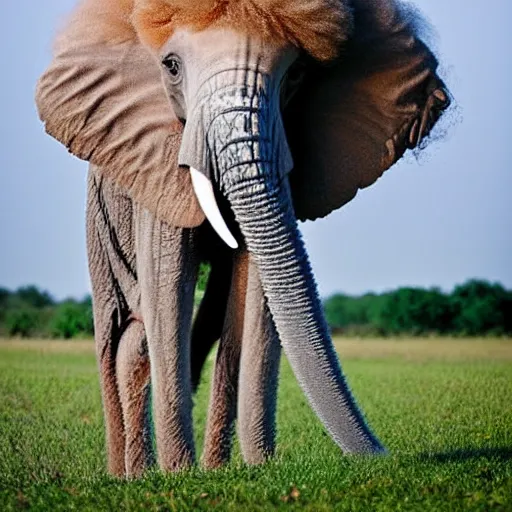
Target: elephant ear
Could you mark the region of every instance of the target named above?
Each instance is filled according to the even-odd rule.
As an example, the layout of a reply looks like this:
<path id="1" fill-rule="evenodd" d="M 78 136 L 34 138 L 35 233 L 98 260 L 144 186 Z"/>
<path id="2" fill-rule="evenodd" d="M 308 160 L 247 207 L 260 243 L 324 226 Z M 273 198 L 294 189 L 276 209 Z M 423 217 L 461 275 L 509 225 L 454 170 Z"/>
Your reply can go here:
<path id="1" fill-rule="evenodd" d="M 317 66 L 313 73 L 308 73 L 306 79 L 284 113 L 287 134 L 295 165 L 290 177 L 292 191 L 297 217 L 303 220 L 323 217 L 351 200 L 361 188 L 371 185 L 390 167 L 401 158 L 406 149 L 419 147 L 450 102 L 448 90 L 436 73 L 438 63 L 433 54 L 419 37 L 415 18 L 394 0 L 353 0 L 355 32 L 338 61 L 329 67 Z"/>
<path id="2" fill-rule="evenodd" d="M 177 158 L 181 140 L 182 124 L 178 121 L 166 96 L 157 62 L 139 42 L 129 20 L 133 2 L 129 0 L 110 2 L 106 0 L 88 0 L 81 4 L 57 39 L 51 64 L 38 83 L 36 97 L 40 117 L 44 121 L 47 132 L 67 147 L 71 153 L 97 166 L 100 172 L 120 186 L 135 200 L 162 220 L 176 226 L 191 227 L 199 225 L 205 219 L 193 192 L 189 173 L 178 167 Z"/>

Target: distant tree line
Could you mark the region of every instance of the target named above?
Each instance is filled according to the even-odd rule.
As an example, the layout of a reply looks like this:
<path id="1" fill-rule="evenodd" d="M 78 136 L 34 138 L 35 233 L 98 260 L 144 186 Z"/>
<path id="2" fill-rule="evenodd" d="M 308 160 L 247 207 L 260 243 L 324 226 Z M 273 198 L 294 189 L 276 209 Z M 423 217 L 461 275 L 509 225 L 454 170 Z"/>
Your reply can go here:
<path id="1" fill-rule="evenodd" d="M 323 301 L 327 320 L 332 330 L 337 333 L 351 335 L 377 335 L 381 336 L 402 335 L 428 335 L 432 334 L 465 336 L 512 335 L 512 291 L 505 289 L 501 284 L 494 284 L 481 280 L 471 280 L 463 284 L 456 286 L 451 293 L 444 293 L 437 288 L 426 289 L 418 288 L 402 288 L 382 294 L 368 294 L 356 297 L 339 294 L 334 295 Z"/>
<path id="2" fill-rule="evenodd" d="M 47 338 L 60 338 L 65 339 L 94 337 L 94 331 L 91 296 L 87 296 L 80 301 L 72 298 L 61 301 L 56 301 L 51 294 L 32 285 L 23 287 L 13 291 L 0 287 L 0 337 Z M 206 264 L 201 264 L 198 275 L 197 286 L 196 302 L 200 301 L 207 283 L 210 267 Z"/>
<path id="3" fill-rule="evenodd" d="M 451 293 L 444 293 L 438 289 L 403 288 L 380 294 L 369 293 L 361 296 L 352 296 L 337 294 L 325 299 L 324 304 L 327 321 L 333 332 L 339 334 L 365 336 L 428 335 L 432 334 L 466 336 L 499 335 L 512 335 L 512 292 L 499 285 L 480 280 L 472 280 L 455 287 Z M 81 300 L 69 299 L 57 301 L 47 292 L 33 286 L 25 286 L 13 292 L 0 287 L 0 337 L 75 338 L 92 337 L 94 333 L 91 300 L 90 295 Z M 208 266 L 201 266 L 197 291 L 203 292 L 209 272 Z"/>
<path id="4" fill-rule="evenodd" d="M 82 300 L 68 299 L 58 302 L 47 292 L 41 290 L 35 286 L 26 286 L 14 291 L 10 291 L 4 288 L 0 288 L 0 335 L 12 337 L 62 338 L 87 337 L 93 336 L 92 302 L 89 295 Z"/>

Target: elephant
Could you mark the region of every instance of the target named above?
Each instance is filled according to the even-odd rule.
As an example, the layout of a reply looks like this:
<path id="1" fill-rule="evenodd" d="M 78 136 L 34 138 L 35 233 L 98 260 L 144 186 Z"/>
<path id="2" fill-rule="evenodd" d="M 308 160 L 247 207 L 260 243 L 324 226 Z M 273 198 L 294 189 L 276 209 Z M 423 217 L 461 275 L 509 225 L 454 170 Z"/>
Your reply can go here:
<path id="1" fill-rule="evenodd" d="M 431 130 L 450 103 L 450 94 L 437 72 L 438 61 L 419 35 L 419 20 L 397 0 L 83 0 L 57 38 L 52 62 L 37 84 L 36 102 L 47 132 L 90 165 L 87 223 L 89 264 L 93 289 L 96 341 L 106 422 L 109 469 L 113 474 L 137 474 L 150 463 L 151 427 L 146 418 L 152 394 L 158 463 L 163 470 L 179 470 L 195 463 L 192 429 L 192 369 L 197 372 L 214 338 L 222 331 L 215 372 L 206 445 L 213 464 L 226 457 L 233 418 L 233 395 L 239 380 L 239 417 L 244 457 L 257 462 L 272 451 L 272 428 L 251 432 L 255 414 L 272 426 L 280 342 L 295 375 L 317 416 L 343 453 L 382 454 L 386 449 L 368 425 L 347 384 L 332 343 L 298 221 L 323 217 L 352 200 L 359 189 L 370 186 L 409 149 L 422 148 Z M 212 293 L 190 336 L 194 287 L 200 258 L 212 258 Z M 224 268 L 212 238 L 212 229 L 227 243 L 230 263 Z M 215 327 L 208 333 L 208 316 L 216 317 Z"/>

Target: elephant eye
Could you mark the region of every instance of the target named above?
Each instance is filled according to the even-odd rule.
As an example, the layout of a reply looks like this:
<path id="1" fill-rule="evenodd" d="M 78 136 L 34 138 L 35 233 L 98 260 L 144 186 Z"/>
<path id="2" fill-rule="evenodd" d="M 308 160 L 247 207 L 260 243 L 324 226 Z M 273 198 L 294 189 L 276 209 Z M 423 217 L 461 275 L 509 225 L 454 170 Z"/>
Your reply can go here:
<path id="1" fill-rule="evenodd" d="M 163 64 L 167 70 L 172 82 L 177 84 L 180 80 L 182 75 L 182 68 L 181 59 L 175 54 L 168 55 L 163 61 Z"/>

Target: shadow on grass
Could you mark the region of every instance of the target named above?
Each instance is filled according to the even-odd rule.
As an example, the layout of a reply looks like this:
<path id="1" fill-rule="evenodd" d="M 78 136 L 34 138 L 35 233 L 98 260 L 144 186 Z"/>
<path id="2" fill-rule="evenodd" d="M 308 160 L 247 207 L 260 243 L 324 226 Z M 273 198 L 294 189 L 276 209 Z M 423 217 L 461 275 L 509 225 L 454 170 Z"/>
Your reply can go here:
<path id="1" fill-rule="evenodd" d="M 451 462 L 461 462 L 473 459 L 491 459 L 503 461 L 507 461 L 512 459 L 512 447 L 497 447 L 495 448 L 467 448 L 437 453 L 424 453 L 419 455 L 419 459 L 426 462 L 432 462 L 441 464 Z"/>

